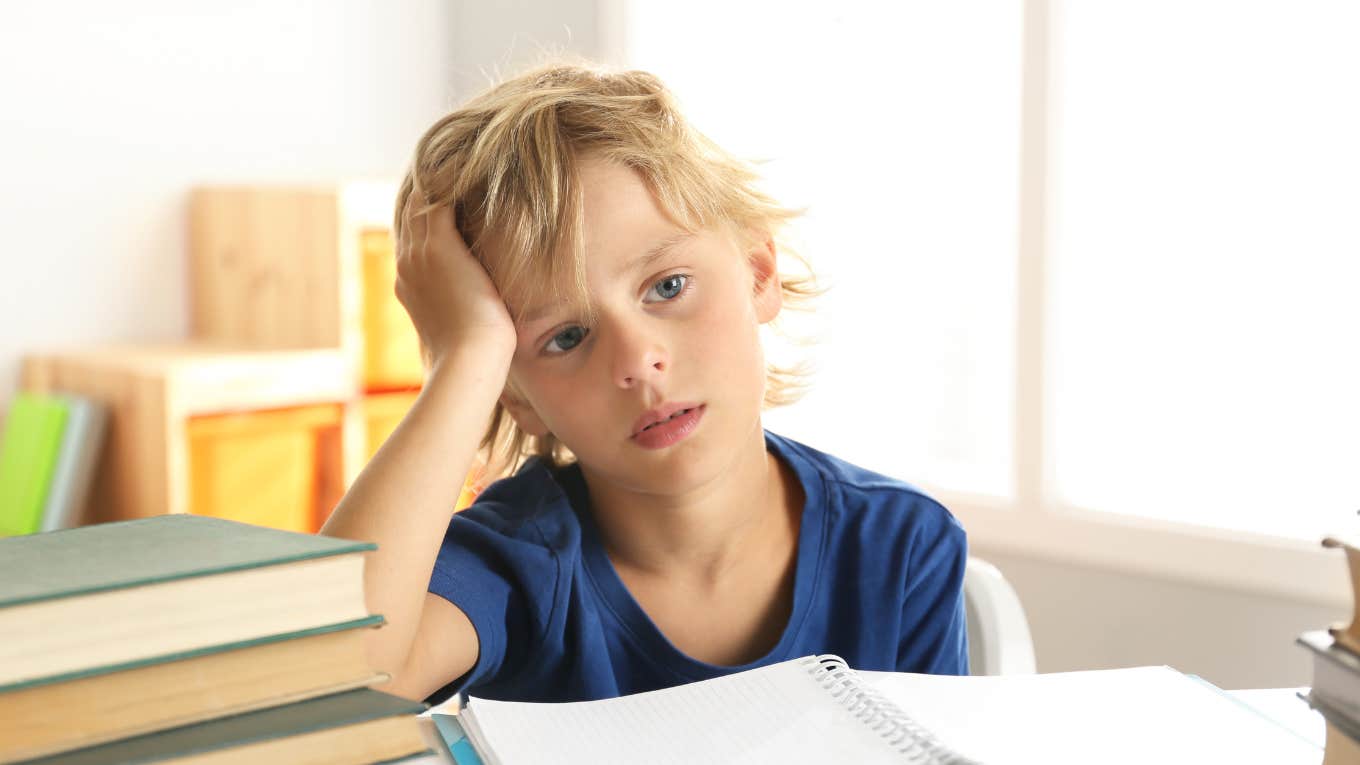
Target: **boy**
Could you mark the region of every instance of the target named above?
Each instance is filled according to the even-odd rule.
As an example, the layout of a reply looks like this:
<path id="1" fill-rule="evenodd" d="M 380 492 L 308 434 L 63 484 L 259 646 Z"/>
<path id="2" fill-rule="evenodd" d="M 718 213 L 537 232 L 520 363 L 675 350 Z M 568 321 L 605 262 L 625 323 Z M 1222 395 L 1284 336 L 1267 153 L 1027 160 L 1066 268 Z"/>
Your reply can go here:
<path id="1" fill-rule="evenodd" d="M 422 138 L 397 200 L 398 293 L 420 336 L 429 372 L 416 404 L 341 501 L 322 533 L 378 542 L 367 571 L 368 606 L 389 622 L 371 635 L 370 658 L 393 677 L 383 690 L 436 703 L 459 691 L 506 700 L 570 701 L 613 697 L 703 679 L 810 654 L 835 653 L 860 669 L 967 674 L 967 648 L 961 590 L 966 551 L 965 533 L 947 509 L 910 487 L 763 430 L 761 407 L 788 400 L 789 376 L 765 364 L 758 328 L 814 289 L 778 273 L 775 233 L 793 215 L 754 188 L 755 174 L 686 125 L 666 88 L 651 75 L 562 65 L 531 72 L 497 86 L 436 123 Z M 479 446 L 511 463 L 530 455 L 518 472 L 489 486 L 472 507 L 454 516 L 451 509 Z"/>

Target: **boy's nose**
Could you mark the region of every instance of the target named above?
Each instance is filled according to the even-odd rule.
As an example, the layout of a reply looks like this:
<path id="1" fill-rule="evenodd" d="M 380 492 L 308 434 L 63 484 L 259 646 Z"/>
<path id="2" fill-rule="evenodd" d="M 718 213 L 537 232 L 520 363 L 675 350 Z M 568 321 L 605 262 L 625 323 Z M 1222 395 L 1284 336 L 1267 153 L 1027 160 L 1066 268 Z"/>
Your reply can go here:
<path id="1" fill-rule="evenodd" d="M 632 388 L 644 381 L 657 381 L 669 367 L 668 355 L 660 343 L 644 334 L 636 332 L 620 332 L 616 336 L 618 342 L 613 359 L 613 376 L 617 384 L 623 388 Z"/>
<path id="2" fill-rule="evenodd" d="M 640 380 L 645 379 L 664 371 L 664 363 L 660 361 L 656 361 L 651 366 L 649 370 L 636 375 L 626 375 L 621 377 L 619 381 L 621 387 L 628 388 L 634 387 Z"/>

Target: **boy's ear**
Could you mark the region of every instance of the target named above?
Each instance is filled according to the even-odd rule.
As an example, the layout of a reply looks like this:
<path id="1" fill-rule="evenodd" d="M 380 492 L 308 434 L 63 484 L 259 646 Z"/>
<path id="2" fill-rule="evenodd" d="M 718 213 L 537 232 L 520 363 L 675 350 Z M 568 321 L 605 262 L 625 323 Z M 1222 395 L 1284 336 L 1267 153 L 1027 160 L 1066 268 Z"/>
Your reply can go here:
<path id="1" fill-rule="evenodd" d="M 531 405 L 518 396 L 507 386 L 498 400 L 514 420 L 521 431 L 536 437 L 542 437 L 550 432 L 546 425 L 541 420 Z"/>
<path id="2" fill-rule="evenodd" d="M 776 263 L 776 246 L 772 237 L 767 232 L 761 232 L 748 248 L 747 256 L 753 272 L 753 295 L 758 322 L 763 324 L 773 320 L 779 313 L 782 307 L 783 290 Z"/>

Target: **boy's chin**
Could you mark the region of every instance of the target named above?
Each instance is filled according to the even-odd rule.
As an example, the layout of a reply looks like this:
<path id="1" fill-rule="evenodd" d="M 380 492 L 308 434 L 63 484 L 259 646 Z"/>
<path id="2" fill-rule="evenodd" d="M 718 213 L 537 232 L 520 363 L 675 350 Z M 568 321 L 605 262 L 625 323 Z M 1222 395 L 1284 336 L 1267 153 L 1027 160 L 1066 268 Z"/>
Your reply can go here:
<path id="1" fill-rule="evenodd" d="M 641 493 L 656 494 L 672 494 L 701 486 L 714 477 L 712 473 L 720 470 L 721 465 L 717 455 L 694 444 L 682 442 L 663 449 L 647 449 L 630 442 L 619 449 L 603 455 L 577 455 L 585 474 L 598 480 L 603 479 L 622 488 Z"/>

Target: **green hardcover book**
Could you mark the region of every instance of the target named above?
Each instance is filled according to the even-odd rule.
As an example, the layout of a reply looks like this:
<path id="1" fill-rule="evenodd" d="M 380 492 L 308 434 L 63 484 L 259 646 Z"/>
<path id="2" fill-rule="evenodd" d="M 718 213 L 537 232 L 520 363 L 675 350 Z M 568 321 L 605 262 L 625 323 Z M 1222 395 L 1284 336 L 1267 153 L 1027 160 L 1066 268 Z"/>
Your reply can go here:
<path id="1" fill-rule="evenodd" d="M 364 633 L 383 624 L 380 615 L 366 619 L 146 660 L 0 687 L 0 764 L 43 757 L 232 715 L 245 713 L 387 682 L 391 675 L 373 670 L 367 659 Z"/>
<path id="2" fill-rule="evenodd" d="M 279 530 L 221 519 L 186 515 L 169 515 L 0 539 L 0 676 L 0 687 L 45 678 L 367 618 L 363 581 L 364 553 L 377 548 L 375 544 Z"/>
<path id="3" fill-rule="evenodd" d="M 417 716 L 426 705 L 363 688 L 260 712 L 249 713 L 133 738 L 50 757 L 25 761 L 26 765 L 131 765 L 171 761 L 179 765 L 199 763 L 246 762 L 263 765 L 321 762 L 336 765 L 388 762 L 431 753 L 421 733 Z"/>
<path id="4" fill-rule="evenodd" d="M 52 474 L 60 450 L 67 413 L 67 403 L 58 397 L 19 392 L 15 397 L 6 418 L 3 440 L 0 444 L 0 536 L 26 535 L 36 532 L 39 528 Z"/>

